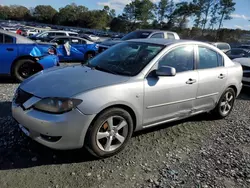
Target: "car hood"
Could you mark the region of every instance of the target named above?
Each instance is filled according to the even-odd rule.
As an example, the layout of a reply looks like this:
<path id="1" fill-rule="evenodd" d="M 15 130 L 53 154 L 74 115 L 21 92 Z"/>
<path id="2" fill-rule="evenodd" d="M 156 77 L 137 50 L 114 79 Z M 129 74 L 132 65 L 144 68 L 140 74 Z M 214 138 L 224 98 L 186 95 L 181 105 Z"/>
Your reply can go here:
<path id="1" fill-rule="evenodd" d="M 125 41 L 121 40 L 107 40 L 109 41 L 105 41 L 99 44 L 101 45 L 110 47 L 114 45 L 118 44 Z"/>
<path id="2" fill-rule="evenodd" d="M 71 97 L 77 94 L 90 90 L 101 87 L 117 84 L 128 81 L 130 77 L 116 75 L 96 70 L 90 68 L 82 65 L 76 66 L 69 66 L 49 69 L 42 71 L 35 75 L 25 80 L 20 86 L 21 89 L 36 96 L 41 98 L 52 97 Z"/>
<path id="3" fill-rule="evenodd" d="M 232 60 L 235 62 L 237 62 L 244 66 L 246 66 L 250 67 L 250 58 L 237 58 Z"/>

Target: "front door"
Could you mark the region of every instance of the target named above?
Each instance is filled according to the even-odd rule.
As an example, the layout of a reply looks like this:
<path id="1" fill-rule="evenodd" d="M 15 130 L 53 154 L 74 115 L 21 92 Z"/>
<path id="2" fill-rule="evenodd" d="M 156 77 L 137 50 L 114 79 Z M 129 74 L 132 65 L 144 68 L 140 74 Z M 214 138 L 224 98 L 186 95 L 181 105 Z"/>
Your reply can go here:
<path id="1" fill-rule="evenodd" d="M 194 102 L 196 97 L 198 86 L 198 72 L 194 68 L 194 47 L 191 45 L 184 45 L 176 48 L 167 53 L 158 63 L 156 67 L 167 66 L 174 67 L 176 70 L 176 75 L 171 77 L 159 76 L 158 77 L 153 74 L 149 74 L 149 76 L 145 79 L 144 84 L 144 126 L 150 126 L 162 122 L 170 120 L 177 119 L 181 117 L 187 116 L 191 113 L 194 106 Z"/>

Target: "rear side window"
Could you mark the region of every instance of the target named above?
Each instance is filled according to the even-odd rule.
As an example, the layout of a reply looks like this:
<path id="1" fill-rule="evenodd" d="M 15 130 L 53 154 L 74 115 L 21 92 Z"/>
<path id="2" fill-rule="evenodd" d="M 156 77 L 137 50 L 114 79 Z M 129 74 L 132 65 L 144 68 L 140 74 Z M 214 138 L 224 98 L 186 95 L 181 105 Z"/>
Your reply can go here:
<path id="1" fill-rule="evenodd" d="M 4 38 L 4 43 L 7 44 L 13 44 L 14 40 L 12 39 L 14 38 L 7 35 L 5 35 Z"/>
<path id="2" fill-rule="evenodd" d="M 219 43 L 217 44 L 217 48 L 218 48 L 222 50 L 229 50 L 230 48 L 231 47 L 227 44 Z"/>
<path id="3" fill-rule="evenodd" d="M 13 44 L 14 42 L 14 38 L 10 36 L 2 34 L 0 34 L 0 44 Z"/>
<path id="4" fill-rule="evenodd" d="M 155 34 L 154 34 L 150 37 L 153 38 L 164 38 L 164 34 L 162 33 L 157 33 Z"/>
<path id="5" fill-rule="evenodd" d="M 175 39 L 175 38 L 174 34 L 170 33 L 167 33 L 167 38 L 170 39 Z"/>
<path id="6" fill-rule="evenodd" d="M 69 36 L 78 36 L 78 34 L 70 33 L 69 32 Z"/>
<path id="7" fill-rule="evenodd" d="M 56 36 L 66 36 L 66 33 L 55 33 Z"/>
<path id="8" fill-rule="evenodd" d="M 208 48 L 199 46 L 198 48 L 199 54 L 199 60 L 198 69 L 205 69 L 214 68 L 218 67 L 223 66 L 224 62 L 223 61 L 223 57 L 221 55 L 214 51 Z"/>

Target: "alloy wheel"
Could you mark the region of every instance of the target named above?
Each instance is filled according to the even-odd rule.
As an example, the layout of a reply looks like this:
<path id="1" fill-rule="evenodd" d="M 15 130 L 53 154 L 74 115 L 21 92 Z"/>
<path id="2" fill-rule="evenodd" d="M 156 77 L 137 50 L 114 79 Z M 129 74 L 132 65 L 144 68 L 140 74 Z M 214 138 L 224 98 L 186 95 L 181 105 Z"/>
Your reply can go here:
<path id="1" fill-rule="evenodd" d="M 120 116 L 111 116 L 102 123 L 98 131 L 97 130 L 96 141 L 97 145 L 101 151 L 110 152 L 115 150 L 119 148 L 123 144 L 126 139 L 128 135 L 128 129 L 129 129 L 127 121 L 122 117 Z"/>
<path id="2" fill-rule="evenodd" d="M 233 98 L 234 100 L 234 95 L 229 91 L 227 92 L 226 92 L 220 104 L 220 110 L 223 115 L 227 115 L 229 113 L 233 106 L 234 101 Z"/>

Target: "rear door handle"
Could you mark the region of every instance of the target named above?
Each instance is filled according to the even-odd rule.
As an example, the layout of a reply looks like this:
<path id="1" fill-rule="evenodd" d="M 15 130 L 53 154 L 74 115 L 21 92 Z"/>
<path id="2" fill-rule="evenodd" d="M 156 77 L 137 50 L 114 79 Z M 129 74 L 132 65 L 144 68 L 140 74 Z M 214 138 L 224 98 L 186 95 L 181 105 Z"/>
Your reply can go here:
<path id="1" fill-rule="evenodd" d="M 188 84 L 192 84 L 196 83 L 196 80 L 195 79 L 191 79 L 191 78 L 185 83 Z"/>
<path id="2" fill-rule="evenodd" d="M 224 79 L 225 77 L 225 75 L 223 74 L 221 74 L 217 77 L 220 79 Z"/>
<path id="3" fill-rule="evenodd" d="M 14 49 L 12 48 L 8 48 L 5 50 L 10 51 L 14 51 Z"/>

